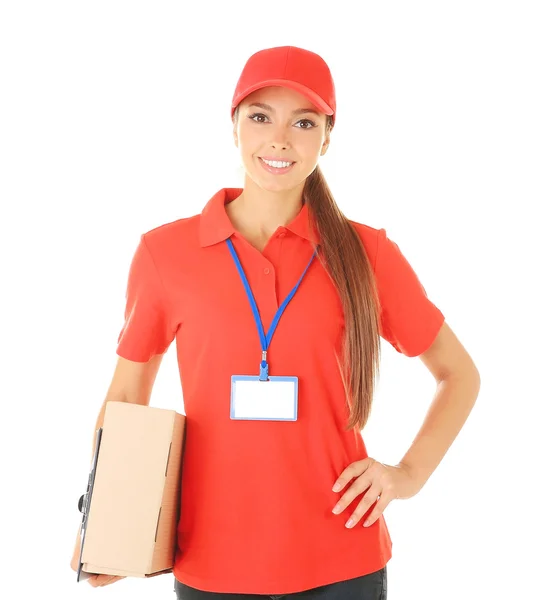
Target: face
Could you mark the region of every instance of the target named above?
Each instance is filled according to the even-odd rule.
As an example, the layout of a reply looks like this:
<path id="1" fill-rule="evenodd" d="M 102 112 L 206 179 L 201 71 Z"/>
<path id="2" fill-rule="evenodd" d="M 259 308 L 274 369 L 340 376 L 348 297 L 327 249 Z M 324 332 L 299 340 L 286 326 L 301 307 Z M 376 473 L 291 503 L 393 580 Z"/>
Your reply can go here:
<path id="1" fill-rule="evenodd" d="M 303 184 L 308 175 L 315 169 L 320 156 L 325 155 L 329 142 L 329 134 L 325 133 L 326 114 L 322 112 L 300 93 L 285 87 L 274 86 L 260 89 L 248 95 L 240 104 L 238 118 L 234 125 L 234 143 L 239 150 L 246 173 L 259 187 L 271 191 L 289 190 Z M 262 163 L 262 157 L 294 162 L 289 169 L 276 169 Z M 254 106 L 257 102 L 268 106 Z"/>

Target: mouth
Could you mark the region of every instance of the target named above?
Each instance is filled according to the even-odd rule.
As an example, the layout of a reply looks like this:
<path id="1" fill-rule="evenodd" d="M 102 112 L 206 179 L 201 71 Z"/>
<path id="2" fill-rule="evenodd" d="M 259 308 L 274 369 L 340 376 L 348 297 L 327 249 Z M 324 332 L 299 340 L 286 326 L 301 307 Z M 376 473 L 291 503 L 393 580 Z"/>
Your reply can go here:
<path id="1" fill-rule="evenodd" d="M 270 173 L 279 175 L 287 173 L 291 170 L 295 163 L 296 162 L 292 162 L 289 166 L 283 167 L 278 167 L 272 166 L 268 164 L 259 156 L 258 159 L 263 168 Z"/>

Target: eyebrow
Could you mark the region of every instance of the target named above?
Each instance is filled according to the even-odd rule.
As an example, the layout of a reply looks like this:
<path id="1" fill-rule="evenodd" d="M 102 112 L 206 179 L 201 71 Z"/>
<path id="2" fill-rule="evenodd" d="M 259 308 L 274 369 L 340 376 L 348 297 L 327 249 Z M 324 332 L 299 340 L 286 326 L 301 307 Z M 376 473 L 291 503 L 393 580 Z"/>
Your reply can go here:
<path id="1" fill-rule="evenodd" d="M 321 114 L 316 110 L 312 108 L 300 108 L 293 111 L 292 114 L 297 115 L 297 114 L 310 113 L 316 114 L 318 117 Z M 252 107 L 253 106 L 261 108 L 268 111 L 276 112 L 274 108 L 267 104 L 263 103 L 253 103 L 248 106 Z"/>

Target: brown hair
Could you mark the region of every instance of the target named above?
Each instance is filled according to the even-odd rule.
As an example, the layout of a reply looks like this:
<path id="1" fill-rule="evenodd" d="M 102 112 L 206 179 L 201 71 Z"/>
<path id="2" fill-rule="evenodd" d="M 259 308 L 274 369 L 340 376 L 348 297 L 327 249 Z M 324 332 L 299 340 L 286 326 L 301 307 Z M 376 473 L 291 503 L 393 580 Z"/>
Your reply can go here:
<path id="1" fill-rule="evenodd" d="M 314 223 L 319 235 L 320 242 L 317 248 L 317 256 L 337 289 L 343 308 L 345 327 L 341 356 L 338 361 L 349 407 L 348 431 L 356 426 L 362 431 L 369 418 L 375 386 L 375 378 L 379 375 L 380 353 L 379 320 L 380 307 L 374 274 L 365 249 L 354 227 L 338 207 L 318 164 L 306 180 L 303 191 L 303 199 L 309 206 L 310 225 Z M 327 115 L 326 132 L 332 129 L 332 117 Z M 234 114 L 234 120 L 238 117 L 239 106 Z"/>

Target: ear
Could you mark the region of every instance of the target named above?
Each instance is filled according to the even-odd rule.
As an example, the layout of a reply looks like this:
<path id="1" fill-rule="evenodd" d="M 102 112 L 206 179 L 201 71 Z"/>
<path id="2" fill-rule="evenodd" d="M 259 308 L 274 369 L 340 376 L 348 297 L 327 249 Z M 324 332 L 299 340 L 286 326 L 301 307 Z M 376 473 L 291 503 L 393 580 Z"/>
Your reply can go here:
<path id="1" fill-rule="evenodd" d="M 328 135 L 323 143 L 320 154 L 322 156 L 325 154 L 329 146 L 330 141 L 330 137 Z"/>

